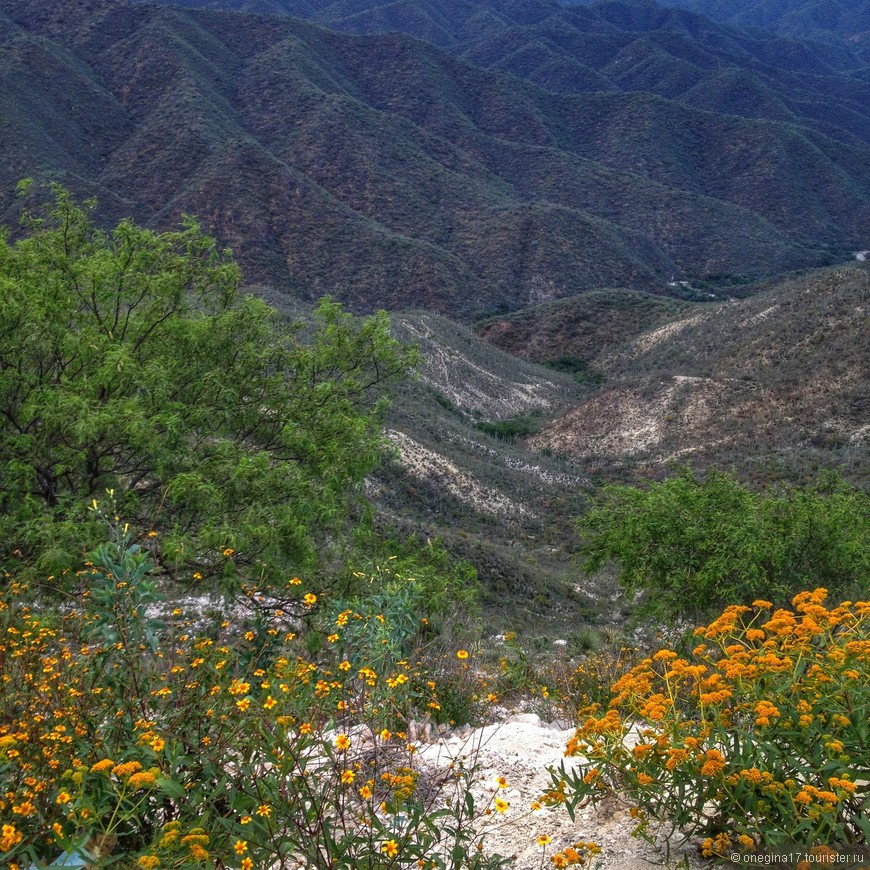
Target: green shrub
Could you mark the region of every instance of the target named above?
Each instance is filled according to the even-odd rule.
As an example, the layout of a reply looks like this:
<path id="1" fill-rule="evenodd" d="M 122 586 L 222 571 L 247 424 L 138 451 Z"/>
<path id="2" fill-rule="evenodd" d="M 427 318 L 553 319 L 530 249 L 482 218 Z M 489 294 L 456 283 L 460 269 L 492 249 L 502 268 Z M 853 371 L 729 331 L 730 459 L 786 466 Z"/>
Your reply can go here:
<path id="1" fill-rule="evenodd" d="M 638 489 L 628 486 L 607 486 L 599 504 L 579 521 L 586 571 L 598 570 L 610 561 L 616 562 L 622 587 L 631 595 L 643 593 L 640 610 L 668 618 L 707 613 L 734 601 L 745 603 L 760 595 L 780 603 L 811 582 L 823 582 L 839 594 L 851 595 L 860 590 L 870 572 L 870 496 L 830 475 L 811 488 L 785 488 L 778 492 L 753 492 L 729 475 L 712 471 L 703 481 L 687 470 L 684 474 Z"/>
<path id="2" fill-rule="evenodd" d="M 796 595 L 793 610 L 773 610 L 770 602 L 757 600 L 752 607 L 731 605 L 713 623 L 695 630 L 700 642 L 688 658 L 666 648 L 639 663 L 613 685 L 611 702 L 602 716 L 600 706 L 585 715 L 566 753 L 587 759 L 571 772 L 555 771 L 548 801 L 566 804 L 571 812 L 586 798 L 596 801 L 609 794 L 623 795 L 631 804 L 640 834 L 653 836 L 652 822 L 667 823 L 684 837 L 704 835 L 704 854 L 724 856 L 786 845 L 860 847 L 870 843 L 870 756 L 867 751 L 870 717 L 870 602 L 845 603 L 828 609 L 825 588 Z"/>
<path id="3" fill-rule="evenodd" d="M 83 506 L 112 488 L 120 511 L 161 534 L 164 562 L 206 575 L 221 573 L 228 563 L 210 557 L 215 550 L 233 549 L 235 575 L 258 574 L 261 560 L 280 573 L 289 565 L 311 569 L 325 546 L 346 530 L 364 478 L 380 459 L 382 418 L 388 388 L 412 366 L 416 355 L 393 339 L 386 313 L 359 320 L 328 299 L 320 302 L 309 324 L 286 321 L 259 299 L 240 293 L 238 268 L 190 218 L 179 231 L 158 234 L 123 221 L 109 233 L 91 223 L 92 201 L 79 207 L 59 185 L 45 217 L 24 216 L 28 235 L 11 244 L 0 230 L 0 534 L 0 559 L 19 549 L 55 576 L 101 540 L 102 526 Z"/>
<path id="4" fill-rule="evenodd" d="M 475 428 L 495 438 L 514 444 L 518 438 L 524 438 L 536 434 L 543 423 L 542 418 L 528 415 L 521 415 L 508 420 L 492 422 L 482 422 L 475 424 Z"/>
<path id="5" fill-rule="evenodd" d="M 543 365 L 554 370 L 572 374 L 578 382 L 597 387 L 603 385 L 605 378 L 603 373 L 591 368 L 588 361 L 582 357 L 562 356 L 551 360 L 544 361 Z"/>

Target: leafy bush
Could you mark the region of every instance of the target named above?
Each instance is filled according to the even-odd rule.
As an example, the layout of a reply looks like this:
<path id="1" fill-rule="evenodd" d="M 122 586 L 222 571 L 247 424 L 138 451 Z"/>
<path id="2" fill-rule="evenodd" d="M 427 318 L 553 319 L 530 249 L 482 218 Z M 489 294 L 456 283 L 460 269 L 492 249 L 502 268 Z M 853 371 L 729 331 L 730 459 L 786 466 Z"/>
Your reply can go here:
<path id="1" fill-rule="evenodd" d="M 515 443 L 518 438 L 524 438 L 536 434 L 542 425 L 542 418 L 529 415 L 521 415 L 507 420 L 492 422 L 482 422 L 475 424 L 475 428 L 495 438 L 506 441 L 511 444 Z"/>
<path id="2" fill-rule="evenodd" d="M 715 621 L 695 631 L 701 642 L 687 658 L 665 648 L 640 663 L 613 685 L 613 697 L 605 713 L 596 705 L 584 717 L 566 753 L 587 759 L 571 772 L 555 771 L 549 802 L 565 803 L 571 812 L 586 797 L 596 801 L 608 794 L 622 794 L 632 803 L 640 834 L 648 834 L 651 822 L 668 822 L 686 836 L 705 835 L 704 853 L 711 856 L 788 845 L 862 846 L 870 842 L 870 633 L 870 602 L 846 602 L 828 609 L 825 588 L 796 595 L 791 609 L 773 610 L 770 602 L 759 600 L 751 606 L 729 606 Z"/>
<path id="3" fill-rule="evenodd" d="M 257 613 L 251 621 L 236 613 L 227 614 L 216 637 L 204 633 L 197 617 L 161 601 L 148 555 L 117 527 L 112 541 L 98 550 L 83 571 L 90 591 L 73 606 L 43 617 L 33 611 L 25 585 L 9 579 L 0 609 L 0 861 L 11 869 L 45 865 L 63 851 L 95 867 L 115 865 L 145 869 L 200 866 L 261 867 L 400 868 L 421 862 L 432 868 L 491 868 L 504 862 L 476 848 L 486 831 L 489 805 L 476 805 L 469 789 L 476 770 L 473 757 L 439 773 L 422 764 L 402 727 L 386 728 L 377 713 L 384 705 L 394 714 L 396 725 L 438 696 L 438 684 L 414 662 L 397 661 L 378 671 L 366 660 L 342 658 L 343 634 L 362 619 L 360 614 L 340 613 L 317 658 L 305 654 L 305 639 L 294 635 L 300 621 L 274 610 Z M 323 602 L 296 577 L 286 583 L 300 609 L 315 613 Z"/>
<path id="4" fill-rule="evenodd" d="M 480 586 L 474 566 L 467 560 L 453 555 L 439 540 L 412 535 L 400 540 L 361 525 L 355 536 L 352 575 L 345 584 L 349 595 L 364 598 L 371 594 L 372 590 L 397 581 L 402 583 L 411 582 L 418 586 L 425 602 L 425 615 L 430 630 L 440 630 L 443 623 L 454 623 L 458 612 L 476 617 L 480 607 Z"/>
<path id="5" fill-rule="evenodd" d="M 831 475 L 810 488 L 787 488 L 779 492 L 752 492 L 728 474 L 712 472 L 702 481 L 688 470 L 682 475 L 639 489 L 628 486 L 606 486 L 601 502 L 580 520 L 586 571 L 597 570 L 613 560 L 617 563 L 623 588 L 631 594 L 644 593 L 640 609 L 668 618 L 710 612 L 736 600 L 744 604 L 761 595 L 783 604 L 790 595 L 812 582 L 824 582 L 839 594 L 855 594 L 870 575 L 870 496 Z"/>
<path id="6" fill-rule="evenodd" d="M 544 361 L 543 365 L 554 370 L 572 374 L 578 382 L 597 387 L 603 385 L 605 378 L 603 373 L 590 367 L 588 360 L 582 357 L 572 356 L 560 356 L 560 357 Z"/>
<path id="7" fill-rule="evenodd" d="M 86 513 L 83 505 L 112 488 L 120 510 L 143 527 L 160 530 L 164 558 L 206 576 L 225 567 L 206 554 L 231 547 L 237 573 L 263 559 L 277 570 L 311 567 L 323 545 L 344 527 L 365 476 L 380 458 L 384 388 L 406 372 L 416 357 L 392 338 L 386 313 L 358 321 L 328 299 L 320 303 L 310 325 L 286 322 L 263 302 L 239 292 L 239 270 L 191 218 L 176 232 L 157 234 L 124 221 L 108 234 L 91 224 L 92 202 L 79 207 L 64 188 L 56 187 L 45 217 L 24 216 L 29 235 L 10 245 L 0 231 L 0 555 L 18 549 L 41 560 L 41 567 L 55 574 L 100 541 L 101 525 Z"/>

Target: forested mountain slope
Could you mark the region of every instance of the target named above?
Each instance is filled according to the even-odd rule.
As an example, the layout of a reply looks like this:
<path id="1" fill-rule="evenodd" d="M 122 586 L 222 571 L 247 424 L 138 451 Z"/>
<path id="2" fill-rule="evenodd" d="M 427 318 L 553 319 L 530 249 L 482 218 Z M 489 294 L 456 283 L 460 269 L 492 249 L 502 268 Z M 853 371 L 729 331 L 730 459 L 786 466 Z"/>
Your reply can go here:
<path id="1" fill-rule="evenodd" d="M 0 2 L 2 129 L 0 133 L 0 214 L 7 223 L 17 211 L 13 185 L 23 176 L 61 179 L 77 192 L 97 194 L 105 220 L 127 215 L 159 227 L 175 224 L 183 212 L 193 213 L 236 252 L 248 281 L 263 284 L 271 301 L 332 293 L 361 310 L 420 306 L 470 317 L 500 308 L 514 308 L 611 285 L 668 293 L 667 280 L 686 275 L 762 275 L 847 255 L 863 243 L 870 220 L 870 147 L 840 125 L 829 137 L 816 124 L 719 114 L 650 92 L 615 90 L 558 94 L 499 71 L 484 70 L 410 37 L 394 33 L 361 37 L 337 34 L 294 19 L 90 0 L 74 5 L 53 0 Z M 824 81 L 841 82 L 853 104 L 855 80 L 840 71 Z M 589 45 L 612 51 L 608 40 L 592 32 Z"/>

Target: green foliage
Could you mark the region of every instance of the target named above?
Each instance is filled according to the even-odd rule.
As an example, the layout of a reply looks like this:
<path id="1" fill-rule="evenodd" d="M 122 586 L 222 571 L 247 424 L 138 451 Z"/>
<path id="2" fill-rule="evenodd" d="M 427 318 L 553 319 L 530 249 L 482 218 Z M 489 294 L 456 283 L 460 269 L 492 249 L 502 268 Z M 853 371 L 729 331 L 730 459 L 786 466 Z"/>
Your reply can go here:
<path id="1" fill-rule="evenodd" d="M 826 605 L 826 588 L 796 594 L 791 609 L 774 609 L 771 602 L 759 599 L 750 606 L 731 605 L 708 625 L 696 629 L 698 644 L 687 657 L 665 648 L 639 662 L 614 683 L 609 698 L 580 713 L 580 725 L 565 754 L 583 757 L 577 768 L 556 770 L 548 801 L 566 804 L 571 813 L 583 801 L 618 795 L 630 802 L 638 826 L 635 833 L 652 841 L 658 833 L 674 839 L 704 835 L 703 854 L 722 857 L 792 845 L 808 848 L 817 844 L 856 850 L 870 843 L 868 725 L 870 710 L 870 601 Z"/>
<path id="2" fill-rule="evenodd" d="M 597 387 L 603 385 L 605 378 L 602 372 L 592 369 L 585 358 L 574 356 L 561 356 L 554 359 L 544 361 L 543 365 L 554 370 L 572 374 L 578 382 Z"/>
<path id="3" fill-rule="evenodd" d="M 475 424 L 476 428 L 495 438 L 506 441 L 511 444 L 515 443 L 517 439 L 531 436 L 538 432 L 543 422 L 541 418 L 533 415 L 519 415 L 511 419 L 493 422 L 482 422 Z"/>
<path id="4" fill-rule="evenodd" d="M 455 658 L 455 644 L 461 640 L 463 623 L 479 609 L 477 575 L 469 563 L 454 558 L 436 542 L 420 547 L 412 538 L 405 542 L 375 542 L 381 550 L 393 553 L 375 561 L 364 561 L 355 573 L 357 595 L 334 603 L 324 632 L 342 631 L 334 652 L 357 670 L 367 664 L 378 673 L 389 675 L 386 683 L 372 685 L 373 717 L 392 728 L 415 707 L 439 722 L 467 723 L 477 705 L 479 687 L 469 675 L 467 665 Z M 408 662 L 426 660 L 414 679 L 406 679 Z M 437 698 L 433 695 L 431 677 L 437 681 Z"/>
<path id="5" fill-rule="evenodd" d="M 726 473 L 711 472 L 703 480 L 688 472 L 641 489 L 625 486 L 608 486 L 600 503 L 580 520 L 586 571 L 594 571 L 613 561 L 617 563 L 622 587 L 630 594 L 643 593 L 642 610 L 666 617 L 702 613 L 735 600 L 743 602 L 762 595 L 779 602 L 811 581 L 823 582 L 838 593 L 849 594 L 862 588 L 870 571 L 870 498 L 865 492 L 852 488 L 831 474 L 812 487 L 753 492 Z"/>
<path id="6" fill-rule="evenodd" d="M 427 618 L 430 631 L 440 629 L 443 622 L 454 616 L 457 609 L 468 615 L 477 615 L 480 602 L 480 586 L 474 566 L 465 559 L 455 556 L 437 539 L 424 539 L 412 534 L 403 540 L 376 534 L 367 529 L 359 529 L 356 537 L 352 591 L 363 598 L 369 596 L 373 587 L 378 588 L 379 583 L 395 582 L 399 578 L 405 578 L 420 589 L 424 604 L 420 614 Z"/>
<path id="7" fill-rule="evenodd" d="M 123 220 L 112 232 L 101 232 L 89 219 L 94 203 L 79 206 L 57 185 L 45 217 L 23 216 L 29 236 L 13 244 L 0 237 L 0 478 L 0 535 L 4 547 L 36 556 L 49 571 L 70 563 L 77 549 L 95 544 L 99 530 L 85 511 L 86 503 L 113 489 L 118 509 L 144 527 L 160 531 L 165 559 L 178 563 L 197 562 L 202 573 L 215 573 L 229 564 L 214 553 L 231 547 L 237 571 L 259 559 L 275 565 L 309 565 L 314 559 L 315 545 L 343 527 L 364 475 L 378 462 L 384 388 L 408 371 L 415 355 L 392 339 L 385 313 L 358 321 L 327 298 L 316 309 L 310 326 L 286 322 L 263 302 L 238 292 L 239 270 L 190 217 L 177 232 L 157 234 Z"/>
<path id="8" fill-rule="evenodd" d="M 25 584 L 12 580 L 0 594 L 0 660 L 6 664 L 0 686 L 0 858 L 5 866 L 43 867 L 63 852 L 90 867 L 174 868 L 208 866 L 289 868 L 299 866 L 378 870 L 424 863 L 439 870 L 484 870 L 504 865 L 503 859 L 476 848 L 485 836 L 495 796 L 476 803 L 470 785 L 481 774 L 473 752 L 438 773 L 419 761 L 407 734 L 381 728 L 383 704 L 398 712 L 406 686 L 419 685 L 434 699 L 437 688 L 408 664 L 394 676 L 360 660 L 354 668 L 334 654 L 343 643 L 327 644 L 317 660 L 304 655 L 298 638 L 278 619 L 253 622 L 238 612 L 225 612 L 219 636 L 203 634 L 196 613 L 168 606 L 155 591 L 154 562 L 117 527 L 110 542 L 91 554 L 88 595 L 48 619 L 39 612 Z M 165 622 L 154 616 L 163 606 Z"/>

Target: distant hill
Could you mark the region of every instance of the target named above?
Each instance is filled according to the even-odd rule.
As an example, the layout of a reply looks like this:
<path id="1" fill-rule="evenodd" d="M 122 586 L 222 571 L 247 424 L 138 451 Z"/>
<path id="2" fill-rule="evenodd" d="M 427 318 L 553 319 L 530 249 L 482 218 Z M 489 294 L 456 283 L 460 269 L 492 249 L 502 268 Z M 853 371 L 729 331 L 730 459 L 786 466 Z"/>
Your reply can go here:
<path id="1" fill-rule="evenodd" d="M 867 482 L 870 435 L 870 268 L 857 264 L 776 280 L 759 287 L 751 298 L 718 305 L 702 305 L 633 338 L 621 347 L 605 347 L 590 363 L 607 375 L 605 387 L 529 440 L 532 447 L 575 458 L 582 466 L 624 473 L 630 469 L 660 474 L 669 463 L 689 462 L 695 465 L 733 466 L 760 480 L 811 476 L 815 467 L 836 465 L 853 479 Z"/>
<path id="2" fill-rule="evenodd" d="M 503 4 L 494 0 L 357 0 L 353 4 L 342 0 L 175 0 L 186 7 L 241 10 L 302 17 L 340 31 L 355 33 L 404 32 L 439 46 L 483 68 L 507 71 L 559 93 L 578 93 L 600 91 L 649 92 L 713 112 L 803 124 L 831 136 L 869 138 L 867 100 L 870 95 L 866 60 L 840 39 L 798 40 L 712 21 L 692 12 L 658 5 L 652 0 L 594 0 L 587 5 L 564 6 L 553 0 L 525 0 Z"/>
<path id="3" fill-rule="evenodd" d="M 490 317 L 475 325 L 476 332 L 493 345 L 521 358 L 544 364 L 570 360 L 591 364 L 604 348 L 613 347 L 695 308 L 691 303 L 667 297 L 632 291 L 618 290 L 598 290 L 521 310 L 507 315 Z"/>
<path id="4" fill-rule="evenodd" d="M 348 36 L 285 17 L 126 4 L 117 0 L 88 0 L 77 6 L 53 0 L 1 0 L 0 5 L 0 219 L 12 225 L 18 209 L 13 187 L 20 177 L 58 178 L 80 194 L 97 194 L 106 222 L 125 215 L 163 228 L 192 212 L 234 250 L 250 283 L 260 283 L 272 302 L 332 293 L 358 309 L 424 307 L 466 318 L 523 307 L 611 285 L 667 293 L 671 277 L 723 275 L 758 276 L 847 256 L 865 246 L 870 217 L 870 146 L 841 126 L 829 137 L 813 122 L 778 121 L 717 113 L 645 91 L 604 90 L 558 94 L 511 75 L 475 66 L 403 34 Z M 583 55 L 616 61 L 625 35 L 609 24 L 609 33 L 589 32 Z M 855 79 L 831 72 L 810 79 L 841 87 L 850 105 Z"/>
<path id="5" fill-rule="evenodd" d="M 870 2 L 866 0 L 660 0 L 665 5 L 675 5 L 701 13 L 715 19 L 744 27 L 764 28 L 789 37 L 818 40 L 839 39 L 866 59 L 870 59 Z"/>

